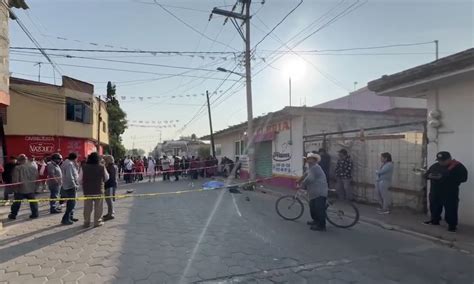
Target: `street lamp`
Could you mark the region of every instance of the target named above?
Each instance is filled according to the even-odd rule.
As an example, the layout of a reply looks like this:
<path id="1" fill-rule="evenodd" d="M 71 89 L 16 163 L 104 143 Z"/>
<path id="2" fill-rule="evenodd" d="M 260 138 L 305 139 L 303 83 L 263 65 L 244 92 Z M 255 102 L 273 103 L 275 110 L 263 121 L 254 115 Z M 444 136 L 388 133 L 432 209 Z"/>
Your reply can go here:
<path id="1" fill-rule="evenodd" d="M 245 77 L 247 75 L 240 73 L 229 70 L 226 69 L 221 67 L 218 67 L 217 70 L 218 71 L 229 73 L 235 74 L 241 76 L 241 77 Z"/>

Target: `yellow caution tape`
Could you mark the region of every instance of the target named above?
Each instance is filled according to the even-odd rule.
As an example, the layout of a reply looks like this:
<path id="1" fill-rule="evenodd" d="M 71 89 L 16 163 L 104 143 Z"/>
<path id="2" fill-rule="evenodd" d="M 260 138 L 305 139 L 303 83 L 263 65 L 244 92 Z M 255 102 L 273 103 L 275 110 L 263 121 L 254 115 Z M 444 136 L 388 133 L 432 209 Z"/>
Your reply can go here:
<path id="1" fill-rule="evenodd" d="M 170 192 L 141 193 L 139 194 L 123 194 L 112 196 L 99 195 L 89 196 L 83 196 L 72 198 L 62 198 L 64 197 L 56 198 L 49 198 L 29 199 L 13 200 L 9 200 L 12 202 L 23 202 L 34 203 L 56 201 L 64 201 L 73 200 L 80 201 L 89 200 L 108 199 L 113 198 L 117 199 L 121 199 L 135 197 L 148 197 L 166 195 L 178 195 L 183 193 L 187 193 L 207 191 L 222 189 L 226 188 L 242 186 L 242 185 L 254 183 L 255 182 L 248 181 L 247 182 L 228 185 L 223 186 L 225 187 L 213 188 L 205 188 L 207 189 L 202 188 L 189 190 L 185 190 Z M 257 180 L 262 181 L 263 180 Z"/>

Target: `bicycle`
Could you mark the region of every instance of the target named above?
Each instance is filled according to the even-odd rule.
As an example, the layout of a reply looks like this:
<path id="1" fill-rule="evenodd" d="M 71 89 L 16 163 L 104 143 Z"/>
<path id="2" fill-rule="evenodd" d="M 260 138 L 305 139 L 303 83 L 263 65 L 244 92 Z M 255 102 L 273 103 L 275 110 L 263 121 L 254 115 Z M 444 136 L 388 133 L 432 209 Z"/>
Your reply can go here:
<path id="1" fill-rule="evenodd" d="M 358 208 L 350 201 L 333 198 L 328 196 L 327 201 L 326 210 L 327 214 L 326 218 L 329 223 L 339 228 L 349 228 L 353 226 L 358 222 L 360 215 Z M 306 191 L 299 189 L 294 195 L 286 195 L 281 197 L 276 201 L 275 208 L 278 215 L 284 219 L 292 221 L 299 219 L 304 214 L 304 206 L 302 199 L 309 204 L 309 199 Z M 335 189 L 329 189 L 330 193 L 334 193 Z"/>

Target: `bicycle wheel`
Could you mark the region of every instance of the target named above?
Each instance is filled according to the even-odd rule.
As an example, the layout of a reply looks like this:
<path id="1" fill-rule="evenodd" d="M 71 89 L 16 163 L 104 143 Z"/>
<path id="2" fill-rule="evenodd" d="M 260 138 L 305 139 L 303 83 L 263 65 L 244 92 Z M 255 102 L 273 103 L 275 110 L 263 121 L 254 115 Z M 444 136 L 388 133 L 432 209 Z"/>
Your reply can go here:
<path id="1" fill-rule="evenodd" d="M 294 196 L 289 195 L 287 196 L 283 196 L 279 198 L 276 202 L 275 207 L 277 214 L 281 217 L 286 220 L 295 220 L 299 218 L 303 215 L 304 211 L 304 206 L 302 202 L 299 198 Z"/>
<path id="2" fill-rule="evenodd" d="M 334 199 L 335 200 L 328 200 L 327 205 L 327 218 L 328 222 L 337 227 L 342 228 L 348 228 L 354 226 L 358 221 L 360 216 L 359 211 L 355 205 L 350 201 Z"/>

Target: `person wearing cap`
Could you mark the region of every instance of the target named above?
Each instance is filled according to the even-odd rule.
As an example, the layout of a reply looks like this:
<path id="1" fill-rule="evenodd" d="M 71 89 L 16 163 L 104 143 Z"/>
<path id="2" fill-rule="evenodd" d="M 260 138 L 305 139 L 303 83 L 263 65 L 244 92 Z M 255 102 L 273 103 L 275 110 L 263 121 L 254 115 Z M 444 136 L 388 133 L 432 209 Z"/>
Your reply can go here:
<path id="1" fill-rule="evenodd" d="M 339 198 L 342 199 L 352 200 L 353 198 L 351 183 L 352 179 L 352 174 L 353 162 L 346 149 L 342 149 L 338 152 L 339 158 L 337 162 L 335 170 L 336 180 L 336 190 Z"/>
<path id="2" fill-rule="evenodd" d="M 308 153 L 305 160 L 308 165 L 307 171 L 300 184 L 302 188 L 307 190 L 309 198 L 310 214 L 313 220 L 308 222 L 308 225 L 311 225 L 311 230 L 320 231 L 326 231 L 326 201 L 328 193 L 328 187 L 325 173 L 319 165 L 321 158 L 318 154 L 312 153 Z"/>
<path id="3" fill-rule="evenodd" d="M 445 215 L 445 220 L 448 225 L 448 231 L 452 232 L 456 232 L 458 221 L 459 188 L 460 184 L 466 182 L 468 177 L 467 169 L 459 162 L 452 158 L 450 152 L 442 151 L 436 155 L 437 162 L 432 165 L 425 174 L 425 176 L 430 182 L 430 190 L 429 199 L 431 219 L 423 223 L 430 225 L 440 225 L 441 215 L 444 207 Z"/>
<path id="4" fill-rule="evenodd" d="M 67 158 L 61 165 L 62 179 L 61 198 L 76 198 L 76 193 L 79 187 L 79 175 L 78 171 L 77 158 L 78 158 L 76 153 L 70 153 Z M 66 210 L 63 216 L 61 223 L 64 225 L 71 225 L 79 220 L 73 216 L 76 203 L 76 200 L 72 199 L 66 201 Z"/>
<path id="5" fill-rule="evenodd" d="M 61 212 L 61 211 L 56 200 L 59 196 L 60 191 L 62 184 L 62 172 L 60 166 L 62 161 L 62 157 L 60 153 L 56 153 L 51 155 L 51 161 L 47 164 L 48 182 L 47 180 L 48 187 L 50 191 L 50 214 L 56 214 Z"/>
<path id="6" fill-rule="evenodd" d="M 25 154 L 20 154 L 17 161 L 18 164 L 13 171 L 12 182 L 17 185 L 14 185 L 14 201 L 11 207 L 11 212 L 8 216 L 8 218 L 14 220 L 18 214 L 21 204 L 22 199 L 34 200 L 37 187 L 38 172 L 36 166 L 29 162 Z M 31 212 L 30 218 L 33 219 L 39 217 L 38 206 L 38 202 L 29 202 L 30 206 Z"/>

